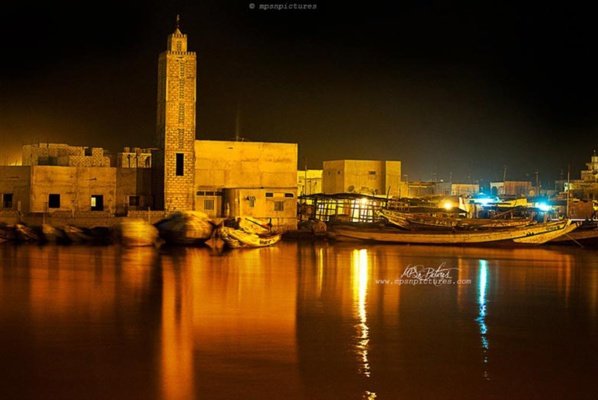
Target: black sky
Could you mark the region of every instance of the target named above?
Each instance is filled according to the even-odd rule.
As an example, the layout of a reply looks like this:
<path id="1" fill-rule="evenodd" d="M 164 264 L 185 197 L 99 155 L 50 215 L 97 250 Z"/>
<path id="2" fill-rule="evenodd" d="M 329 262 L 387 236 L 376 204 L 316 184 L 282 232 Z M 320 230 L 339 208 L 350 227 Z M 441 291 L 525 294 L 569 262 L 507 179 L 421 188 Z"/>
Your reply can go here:
<path id="1" fill-rule="evenodd" d="M 321 168 L 322 160 L 347 159 L 401 160 L 408 180 L 436 178 L 464 182 L 501 179 L 506 165 L 508 179 L 534 179 L 537 170 L 545 187 L 570 166 L 574 179 L 597 147 L 598 63 L 594 54 L 598 32 L 592 11 L 574 3 L 535 6 L 501 2 L 420 1 L 378 1 L 353 4 L 341 1 L 259 2 L 250 10 L 250 1 L 198 0 L 194 1 L 166 1 L 82 3 L 75 7 L 56 4 L 3 6 L 0 17 L 4 56 L 0 68 L 0 162 L 16 158 L 23 143 L 54 142 L 105 147 L 115 152 L 126 146 L 151 147 L 155 128 L 157 57 L 166 47 L 166 36 L 173 31 L 177 13 L 181 15 L 181 30 L 188 35 L 189 47 L 198 54 L 197 138 L 217 140 L 234 138 L 236 112 L 240 109 L 241 135 L 249 140 L 299 143 L 300 167 Z M 317 10 L 259 10 L 259 4 L 314 4 Z"/>

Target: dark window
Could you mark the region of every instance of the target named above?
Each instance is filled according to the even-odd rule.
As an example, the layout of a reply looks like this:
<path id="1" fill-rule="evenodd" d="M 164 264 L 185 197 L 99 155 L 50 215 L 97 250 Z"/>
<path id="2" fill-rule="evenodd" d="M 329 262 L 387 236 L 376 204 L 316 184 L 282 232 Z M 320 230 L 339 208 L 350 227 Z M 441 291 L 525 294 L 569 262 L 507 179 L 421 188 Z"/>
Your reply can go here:
<path id="1" fill-rule="evenodd" d="M 285 193 L 284 196 L 286 198 L 292 198 L 294 197 L 293 193 Z"/>
<path id="2" fill-rule="evenodd" d="M 103 195 L 92 195 L 91 198 L 91 211 L 103 211 Z"/>
<path id="3" fill-rule="evenodd" d="M 86 147 L 85 150 L 85 156 L 92 156 L 92 149 L 88 147 Z"/>
<path id="4" fill-rule="evenodd" d="M 214 210 L 214 200 L 212 199 L 204 199 L 204 210 Z"/>
<path id="5" fill-rule="evenodd" d="M 273 193 L 271 192 L 267 192 L 265 195 L 265 197 L 274 197 Z"/>
<path id="6" fill-rule="evenodd" d="M 49 194 L 49 198 L 48 205 L 49 208 L 60 208 L 60 194 Z"/>
<path id="7" fill-rule="evenodd" d="M 3 208 L 7 208 L 9 209 L 13 207 L 13 194 L 4 194 L 3 197 Z"/>
<path id="8" fill-rule="evenodd" d="M 274 204 L 274 211 L 284 211 L 284 201 L 275 201 Z"/>
<path id="9" fill-rule="evenodd" d="M 129 196 L 129 206 L 140 206 L 140 196 Z"/>
<path id="10" fill-rule="evenodd" d="M 176 176 L 184 176 L 184 154 L 182 153 L 177 153 L 176 156 Z"/>

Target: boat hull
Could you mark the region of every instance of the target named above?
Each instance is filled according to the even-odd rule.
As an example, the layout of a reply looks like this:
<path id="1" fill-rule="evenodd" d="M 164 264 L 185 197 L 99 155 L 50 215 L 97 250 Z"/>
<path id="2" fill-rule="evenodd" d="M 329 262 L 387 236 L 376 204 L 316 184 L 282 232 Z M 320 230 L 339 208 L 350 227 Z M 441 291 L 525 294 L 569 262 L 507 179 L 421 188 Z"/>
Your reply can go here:
<path id="1" fill-rule="evenodd" d="M 230 248 L 252 248 L 267 247 L 273 245 L 282 239 L 280 234 L 260 235 L 253 233 L 249 233 L 242 230 L 224 226 L 218 228 L 218 235 L 225 243 Z"/>
<path id="2" fill-rule="evenodd" d="M 331 239 L 340 240 L 355 240 L 386 243 L 417 244 L 448 245 L 472 245 L 506 243 L 510 244 L 533 245 L 542 244 L 573 231 L 580 225 L 576 222 L 566 220 L 533 225 L 521 228 L 466 232 L 417 232 L 392 230 L 357 230 L 345 228 L 336 228 L 330 234 Z"/>

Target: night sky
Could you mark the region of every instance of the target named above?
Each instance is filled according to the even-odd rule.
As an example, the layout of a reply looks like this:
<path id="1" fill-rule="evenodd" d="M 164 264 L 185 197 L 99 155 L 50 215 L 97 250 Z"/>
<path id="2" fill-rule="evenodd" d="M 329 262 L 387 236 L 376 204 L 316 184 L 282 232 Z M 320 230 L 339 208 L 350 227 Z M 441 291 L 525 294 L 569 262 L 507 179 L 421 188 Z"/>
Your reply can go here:
<path id="1" fill-rule="evenodd" d="M 349 159 L 401 160 L 408 180 L 451 179 L 455 182 L 502 180 L 505 165 L 508 179 L 534 179 L 537 170 L 544 187 L 550 188 L 570 164 L 572 178 L 577 178 L 598 145 L 598 58 L 596 54 L 598 28 L 593 11 L 569 2 L 533 6 L 502 2 L 412 1 L 371 1 L 353 4 L 345 1 L 310 0 L 288 4 L 313 4 L 317 10 L 259 10 L 259 4 L 285 4 L 281 1 L 256 2 L 253 10 L 245 0 L 197 0 L 193 1 L 83 2 L 71 8 L 50 2 L 42 4 L 3 5 L 0 21 L 4 52 L 0 69 L 0 163 L 20 159 L 20 145 L 41 142 L 59 142 L 74 145 L 104 147 L 116 153 L 125 146 L 150 148 L 155 130 L 157 59 L 175 25 L 176 14 L 180 14 L 182 32 L 188 35 L 189 48 L 198 55 L 197 139 L 224 140 L 235 138 L 235 119 L 239 110 L 241 136 L 249 140 L 299 143 L 299 168 L 322 168 L 322 160 Z"/>

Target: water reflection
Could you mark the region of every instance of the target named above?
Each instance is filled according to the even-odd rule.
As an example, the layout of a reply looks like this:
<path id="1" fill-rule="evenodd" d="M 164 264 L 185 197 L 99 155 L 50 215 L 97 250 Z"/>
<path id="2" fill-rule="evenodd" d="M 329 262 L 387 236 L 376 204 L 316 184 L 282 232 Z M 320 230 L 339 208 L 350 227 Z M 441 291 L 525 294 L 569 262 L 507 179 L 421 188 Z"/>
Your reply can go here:
<path id="1" fill-rule="evenodd" d="M 476 320 L 479 325 L 482 347 L 484 356 L 483 359 L 484 364 L 488 364 L 488 354 L 489 346 L 487 336 L 487 331 L 488 331 L 485 319 L 486 317 L 486 298 L 488 267 L 486 260 L 479 260 L 479 272 L 478 291 L 479 315 Z M 484 366 L 484 378 L 489 379 L 488 371 L 486 366 Z"/>
<path id="2" fill-rule="evenodd" d="M 527 250 L 364 245 L 299 244 L 282 242 L 274 248 L 224 253 L 207 248 L 170 249 L 69 246 L 0 246 L 0 366 L 5 384 L 0 385 L 0 398 L 63 398 L 110 399 L 268 398 L 305 399 L 442 398 L 476 399 L 481 398 L 586 398 L 594 388 L 593 373 L 597 368 L 598 253 L 592 251 L 539 249 Z M 458 267 L 458 278 L 470 283 L 434 286 L 390 284 L 410 265 Z"/>
<path id="3" fill-rule="evenodd" d="M 367 323 L 366 301 L 368 286 L 368 253 L 366 249 L 353 250 L 352 256 L 352 260 L 354 296 L 356 300 L 355 311 L 357 321 L 356 344 L 356 351 L 359 357 L 359 363 L 358 372 L 369 378 L 371 372 L 368 357 L 369 330 Z"/>

